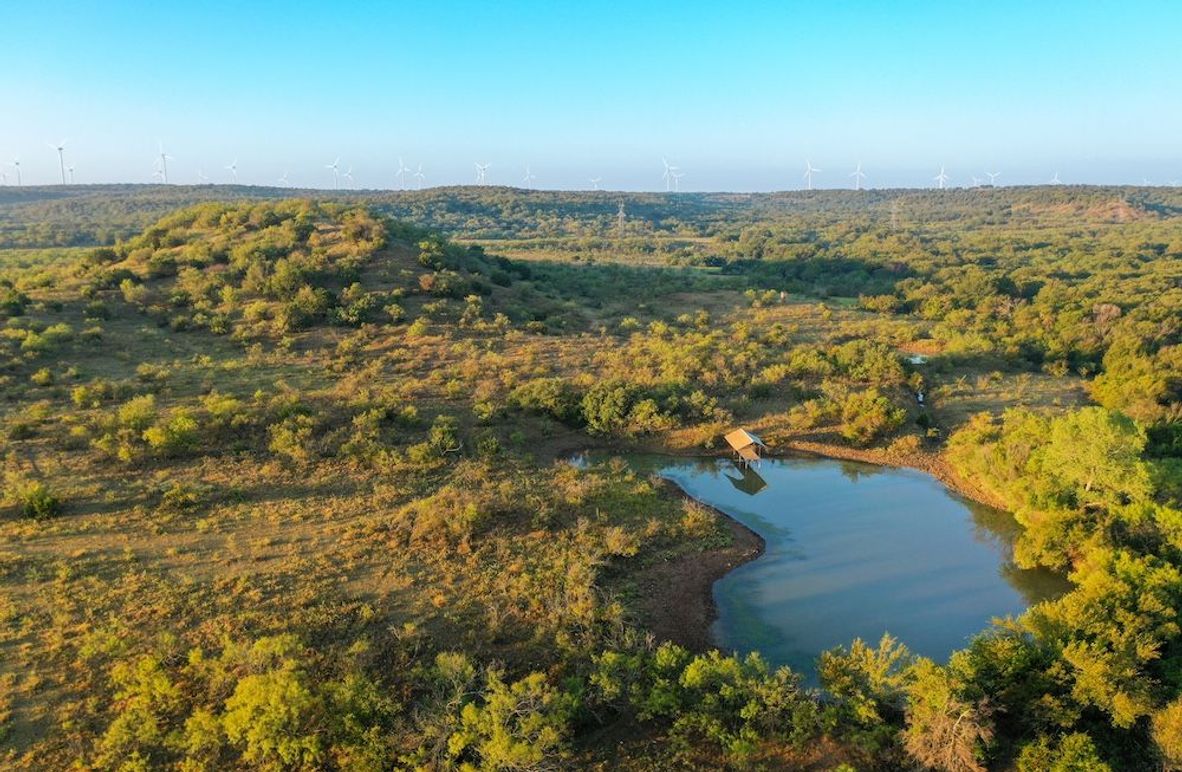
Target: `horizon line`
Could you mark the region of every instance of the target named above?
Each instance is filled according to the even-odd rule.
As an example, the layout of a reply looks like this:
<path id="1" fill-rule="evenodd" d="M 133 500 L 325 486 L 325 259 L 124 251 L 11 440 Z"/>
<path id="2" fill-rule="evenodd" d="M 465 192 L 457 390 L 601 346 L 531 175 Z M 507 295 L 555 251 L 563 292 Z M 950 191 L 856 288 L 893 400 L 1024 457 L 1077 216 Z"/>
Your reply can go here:
<path id="1" fill-rule="evenodd" d="M 462 183 L 428 186 L 421 188 L 331 188 L 270 185 L 253 183 L 181 183 L 124 182 L 111 181 L 90 183 L 0 184 L 0 194 L 10 191 L 77 191 L 116 188 L 142 188 L 166 190 L 253 190 L 311 192 L 335 195 L 390 193 L 412 194 L 453 190 L 497 190 L 524 193 L 583 193 L 604 195 L 639 194 L 671 197 L 701 195 L 777 195 L 793 193 L 807 194 L 920 192 L 942 193 L 980 191 L 1050 189 L 1085 189 L 1180 190 L 1182 185 L 1146 183 L 1077 183 L 1059 182 L 965 185 L 941 187 L 936 186 L 850 187 L 790 188 L 759 190 L 709 189 L 685 191 L 650 190 L 642 189 L 534 188 L 511 185 Z"/>

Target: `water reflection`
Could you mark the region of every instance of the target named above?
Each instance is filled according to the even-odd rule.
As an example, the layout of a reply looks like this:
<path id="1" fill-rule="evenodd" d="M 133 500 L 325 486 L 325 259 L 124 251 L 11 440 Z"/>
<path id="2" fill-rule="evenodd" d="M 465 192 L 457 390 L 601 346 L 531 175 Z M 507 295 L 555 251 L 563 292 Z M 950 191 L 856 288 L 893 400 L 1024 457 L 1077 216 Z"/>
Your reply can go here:
<path id="1" fill-rule="evenodd" d="M 750 496 L 754 496 L 762 491 L 767 487 L 767 483 L 751 465 L 732 462 L 733 466 L 739 471 L 740 477 L 735 477 L 729 474 L 725 475 L 726 477 L 736 489 Z"/>
<path id="2" fill-rule="evenodd" d="M 884 473 L 887 467 L 873 465 L 851 461 L 841 460 L 831 462 L 837 464 L 843 476 L 852 483 L 856 483 L 861 479 Z"/>

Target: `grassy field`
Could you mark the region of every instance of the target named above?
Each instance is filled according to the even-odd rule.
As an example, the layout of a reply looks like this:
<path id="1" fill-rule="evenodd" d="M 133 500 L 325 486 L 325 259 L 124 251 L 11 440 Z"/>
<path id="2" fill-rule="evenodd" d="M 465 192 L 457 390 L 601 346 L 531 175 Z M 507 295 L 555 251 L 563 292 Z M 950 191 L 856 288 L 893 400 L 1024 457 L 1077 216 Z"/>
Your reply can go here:
<path id="1" fill-rule="evenodd" d="M 812 765 L 910 763 L 913 708 L 930 697 L 931 672 L 910 669 L 880 700 L 874 732 L 852 719 L 835 679 L 829 709 L 757 664 L 657 648 L 653 569 L 733 557 L 735 531 L 717 515 L 612 462 L 583 469 L 564 460 L 581 448 L 717 453 L 725 430 L 748 425 L 772 444 L 948 468 L 947 438 L 1017 408 L 1059 418 L 1096 404 L 1138 420 L 1143 460 L 1163 479 L 1174 473 L 1182 230 L 1171 194 L 1130 191 L 1027 192 L 898 196 L 631 197 L 634 234 L 611 242 L 615 197 L 466 190 L 356 196 L 339 201 L 279 200 L 282 190 L 218 189 L 217 204 L 208 189 L 132 190 L 0 201 L 9 248 L 0 255 L 4 318 L 0 388 L 7 504 L 0 515 L 0 756 L 9 767 L 344 768 L 550 768 L 568 765 Z M 1164 634 L 1151 664 L 1128 665 L 1151 686 L 1129 723 L 1107 724 L 1108 704 L 1072 687 L 1066 665 L 1046 692 L 1072 709 L 978 742 L 981 756 L 1011 766 L 1027 746 L 1077 730 L 1096 738 L 1112 765 L 1158 763 L 1151 726 L 1174 697 L 1177 635 Z M 960 465 L 1014 510 L 1098 512 L 1064 499 L 1025 499 L 991 476 Z M 1053 672 L 1065 643 L 1028 634 L 1025 640 Z M 638 668 L 631 691 L 614 686 L 622 660 Z M 1167 485 L 1141 503 L 1172 506 Z M 669 710 L 651 703 L 670 677 Z M 496 713 L 510 699 L 529 721 Z M 294 707 L 274 715 L 277 693 Z M 1122 491 L 1110 506 L 1137 503 Z"/>

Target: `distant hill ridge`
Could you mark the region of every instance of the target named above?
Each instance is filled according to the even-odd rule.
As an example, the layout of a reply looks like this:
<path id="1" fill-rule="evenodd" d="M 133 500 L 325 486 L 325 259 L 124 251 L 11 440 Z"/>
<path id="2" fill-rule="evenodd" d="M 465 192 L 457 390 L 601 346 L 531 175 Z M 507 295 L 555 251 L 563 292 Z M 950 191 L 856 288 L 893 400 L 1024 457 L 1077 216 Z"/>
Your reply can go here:
<path id="1" fill-rule="evenodd" d="M 928 222 L 988 217 L 990 224 L 1120 223 L 1182 215 L 1182 189 L 1121 186 L 1040 186 L 938 190 L 923 189 L 790 191 L 769 193 L 658 193 L 595 191 L 548 191 L 489 186 L 461 186 L 402 191 L 387 190 L 335 191 L 236 185 L 169 186 L 120 184 L 114 185 L 0 187 L 0 248 L 108 245 L 129 238 L 172 210 L 202 202 L 301 198 L 369 205 L 382 212 L 460 237 L 502 238 L 611 233 L 623 203 L 626 221 L 642 220 L 658 232 L 706 237 L 729 225 L 807 215 L 822 224 L 844 218 L 883 222 L 902 217 L 913 221 L 918 213 Z"/>

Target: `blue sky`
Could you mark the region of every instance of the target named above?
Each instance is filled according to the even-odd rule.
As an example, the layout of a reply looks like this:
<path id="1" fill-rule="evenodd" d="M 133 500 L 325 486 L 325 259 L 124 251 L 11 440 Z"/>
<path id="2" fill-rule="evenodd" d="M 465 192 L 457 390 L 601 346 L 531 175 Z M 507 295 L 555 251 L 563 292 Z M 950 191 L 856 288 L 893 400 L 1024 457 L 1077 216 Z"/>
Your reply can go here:
<path id="1" fill-rule="evenodd" d="M 199 169 L 214 181 L 229 181 L 225 166 L 236 159 L 242 182 L 270 184 L 286 171 L 292 185 L 332 186 L 327 164 L 339 156 L 360 187 L 395 187 L 398 157 L 424 170 L 429 185 L 472 182 L 476 160 L 490 162 L 490 183 L 518 184 L 528 163 L 539 187 L 586 188 L 592 176 L 615 189 L 661 189 L 662 155 L 682 169 L 684 190 L 767 190 L 799 187 L 806 157 L 822 169 L 817 186 L 850 186 L 849 174 L 861 160 L 871 186 L 928 185 L 942 163 L 958 185 L 999 170 L 1005 183 L 1047 182 L 1056 171 L 1065 182 L 1163 182 L 1182 177 L 1182 2 L 993 1 L 669 2 L 269 2 L 34 2 L 6 0 L 0 56 L 0 158 L 11 185 L 18 156 L 26 184 L 57 181 L 56 155 L 45 143 L 64 138 L 78 182 L 151 181 L 158 139 L 166 144 L 171 182 L 196 182 Z"/>

